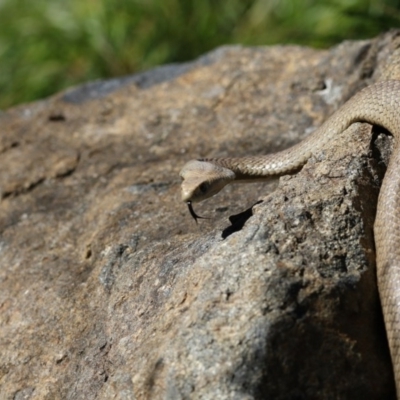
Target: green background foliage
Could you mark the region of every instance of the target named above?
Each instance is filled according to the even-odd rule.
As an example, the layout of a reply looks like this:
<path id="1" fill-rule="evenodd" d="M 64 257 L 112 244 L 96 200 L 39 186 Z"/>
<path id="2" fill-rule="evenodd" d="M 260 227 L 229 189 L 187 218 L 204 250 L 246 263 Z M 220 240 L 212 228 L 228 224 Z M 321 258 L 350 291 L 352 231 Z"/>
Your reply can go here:
<path id="1" fill-rule="evenodd" d="M 294 43 L 318 47 L 327 47 L 345 39 L 357 39 L 371 37 L 390 28 L 400 26 L 400 0 L 123 0 L 0 0 L 0 108 L 44 97 L 70 86 L 95 79 L 131 74 L 161 64 L 190 60 L 222 44 L 239 43 L 246 45 L 256 45 Z"/>

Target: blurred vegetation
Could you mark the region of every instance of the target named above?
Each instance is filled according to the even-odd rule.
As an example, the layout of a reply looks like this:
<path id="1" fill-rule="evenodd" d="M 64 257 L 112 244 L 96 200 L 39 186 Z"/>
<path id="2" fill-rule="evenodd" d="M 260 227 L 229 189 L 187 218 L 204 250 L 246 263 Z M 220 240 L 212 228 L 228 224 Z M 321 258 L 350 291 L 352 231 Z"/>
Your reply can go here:
<path id="1" fill-rule="evenodd" d="M 44 97 L 72 85 L 94 79 L 131 74 L 160 64 L 190 60 L 222 44 L 237 43 L 248 45 L 258 45 L 282 43 L 293 43 L 321 47 L 327 47 L 344 39 L 357 39 L 371 37 L 392 27 L 400 27 L 400 0 L 127 0 L 123 1 L 107 0 L 0 0 L 0 108 Z"/>

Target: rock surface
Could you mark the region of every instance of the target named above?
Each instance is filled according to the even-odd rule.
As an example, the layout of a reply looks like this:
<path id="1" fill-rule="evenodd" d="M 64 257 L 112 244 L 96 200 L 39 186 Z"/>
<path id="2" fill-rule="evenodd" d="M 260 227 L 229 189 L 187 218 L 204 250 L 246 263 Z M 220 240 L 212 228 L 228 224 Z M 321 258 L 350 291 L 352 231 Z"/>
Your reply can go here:
<path id="1" fill-rule="evenodd" d="M 304 138 L 355 92 L 378 79 L 398 42 L 399 32 L 393 31 L 369 41 L 347 42 L 326 51 L 290 46 L 257 48 L 223 47 L 191 63 L 164 67 L 123 79 L 87 84 L 43 101 L 4 111 L 0 116 L 0 399 L 366 399 L 394 399 L 394 386 L 375 278 L 375 259 L 372 229 L 379 189 L 390 149 L 391 138 L 367 124 L 356 124 L 310 160 L 300 172 L 276 182 L 229 186 L 220 195 L 195 207 L 198 214 L 213 217 L 196 225 L 179 199 L 179 170 L 188 159 L 206 156 L 261 154 L 282 149 Z"/>

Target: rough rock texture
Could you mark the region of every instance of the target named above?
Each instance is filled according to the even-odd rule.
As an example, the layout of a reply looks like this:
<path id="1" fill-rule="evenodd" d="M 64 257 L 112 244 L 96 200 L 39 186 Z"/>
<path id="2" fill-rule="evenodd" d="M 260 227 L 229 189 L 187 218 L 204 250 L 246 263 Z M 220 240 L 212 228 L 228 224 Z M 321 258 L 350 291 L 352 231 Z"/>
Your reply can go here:
<path id="1" fill-rule="evenodd" d="M 290 46 L 256 48 L 222 47 L 192 63 L 159 68 L 133 77 L 85 85 L 43 101 L 8 110 L 0 118 L 0 399 L 366 399 L 394 399 L 394 386 L 375 278 L 375 259 L 372 228 L 379 189 L 390 149 L 391 138 L 368 125 L 356 124 L 310 160 L 300 172 L 277 182 L 230 186 L 218 196 L 196 207 L 198 214 L 213 217 L 196 225 L 179 199 L 179 170 L 188 159 L 204 156 L 259 154 L 280 150 L 302 139 L 359 89 L 378 79 L 397 43 L 399 32 L 393 31 L 374 40 L 345 43 L 326 51 Z"/>

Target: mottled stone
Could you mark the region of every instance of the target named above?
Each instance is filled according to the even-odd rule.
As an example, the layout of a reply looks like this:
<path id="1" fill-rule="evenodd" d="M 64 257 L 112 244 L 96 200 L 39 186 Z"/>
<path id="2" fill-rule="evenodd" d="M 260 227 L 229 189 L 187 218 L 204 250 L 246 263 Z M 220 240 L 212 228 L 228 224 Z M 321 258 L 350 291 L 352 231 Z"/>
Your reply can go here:
<path id="1" fill-rule="evenodd" d="M 378 79 L 397 41 L 397 30 L 371 40 L 343 43 L 327 51 L 291 46 L 247 48 L 238 46 L 222 47 L 191 63 L 160 68 L 120 80 L 90 83 L 39 102 L 18 107 L 0 113 L 0 399 L 275 399 L 394 399 L 394 386 L 375 278 L 375 255 L 372 230 L 379 190 L 392 141 L 377 128 L 357 123 L 313 157 L 299 173 L 272 182 L 230 186 L 217 196 L 195 207 L 198 213 L 212 218 L 195 224 L 179 197 L 179 171 L 186 161 L 196 157 L 259 154 L 280 150 L 304 138 L 355 92 Z"/>

